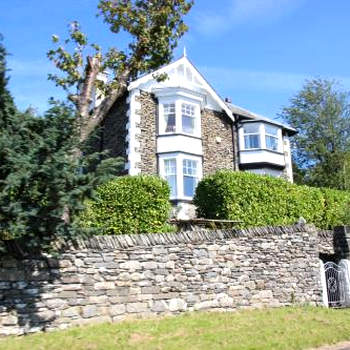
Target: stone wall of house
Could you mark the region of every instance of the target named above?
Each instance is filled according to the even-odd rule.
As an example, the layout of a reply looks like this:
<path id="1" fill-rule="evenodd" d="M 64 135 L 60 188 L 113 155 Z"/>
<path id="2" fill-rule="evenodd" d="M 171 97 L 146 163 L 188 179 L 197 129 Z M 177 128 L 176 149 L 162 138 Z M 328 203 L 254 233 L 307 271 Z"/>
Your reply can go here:
<path id="1" fill-rule="evenodd" d="M 128 121 L 127 113 L 128 109 L 127 97 L 125 93 L 125 95 L 117 100 L 111 109 L 109 113 L 105 119 L 103 123 L 100 135 L 100 150 L 108 150 L 111 157 L 122 157 L 126 163 L 127 161 L 127 147 L 128 145 L 126 139 L 127 134 L 127 130 L 126 126 Z"/>
<path id="2" fill-rule="evenodd" d="M 0 263 L 0 335 L 20 334 L 42 330 L 62 329 L 74 325 L 92 322 L 117 321 L 132 317 L 141 317 L 160 314 L 176 314 L 184 311 L 203 310 L 234 310 L 239 308 L 289 305 L 293 303 L 308 303 L 317 304 L 321 302 L 317 230 L 312 226 L 304 225 L 243 230 L 185 232 L 176 234 L 100 236 L 64 247 L 59 258 L 45 257 L 19 261 L 3 257 Z"/>
<path id="3" fill-rule="evenodd" d="M 207 109 L 202 110 L 202 117 L 201 121 L 202 125 L 203 162 L 203 177 L 211 174 L 220 169 L 226 169 L 235 170 L 235 155 L 233 135 L 234 134 L 232 130 L 233 126 L 232 121 L 223 112 L 219 112 Z"/>
<path id="4" fill-rule="evenodd" d="M 141 120 L 138 126 L 141 130 L 141 134 L 137 136 L 140 143 L 140 147 L 139 151 L 141 155 L 141 161 L 139 165 L 142 174 L 158 174 L 157 151 L 157 143 L 156 139 L 158 120 L 158 104 L 156 98 L 152 94 L 142 91 L 141 91 L 140 96 L 136 99 L 141 105 L 141 109 L 139 112 L 141 116 Z"/>

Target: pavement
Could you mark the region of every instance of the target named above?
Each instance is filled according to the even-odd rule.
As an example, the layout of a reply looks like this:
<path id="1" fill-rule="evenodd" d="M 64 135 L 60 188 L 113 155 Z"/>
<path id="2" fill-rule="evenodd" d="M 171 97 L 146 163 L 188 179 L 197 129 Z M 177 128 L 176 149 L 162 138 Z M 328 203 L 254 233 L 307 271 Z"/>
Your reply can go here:
<path id="1" fill-rule="evenodd" d="M 324 346 L 319 348 L 311 349 L 312 350 L 350 350 L 350 342 L 343 342 L 338 344 L 329 346 Z"/>

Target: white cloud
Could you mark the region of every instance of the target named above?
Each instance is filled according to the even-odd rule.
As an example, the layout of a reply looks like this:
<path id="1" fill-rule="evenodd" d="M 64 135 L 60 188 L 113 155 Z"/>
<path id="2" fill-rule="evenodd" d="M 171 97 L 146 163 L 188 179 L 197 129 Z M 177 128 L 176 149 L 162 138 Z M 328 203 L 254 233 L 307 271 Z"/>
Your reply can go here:
<path id="1" fill-rule="evenodd" d="M 237 25 L 253 21 L 256 23 L 263 23 L 278 19 L 286 15 L 288 15 L 301 6 L 305 0 L 229 0 L 223 2 L 220 8 L 222 12 L 212 13 L 199 13 L 195 19 L 195 27 L 197 31 L 204 35 L 209 35 L 214 36 L 222 33 Z"/>

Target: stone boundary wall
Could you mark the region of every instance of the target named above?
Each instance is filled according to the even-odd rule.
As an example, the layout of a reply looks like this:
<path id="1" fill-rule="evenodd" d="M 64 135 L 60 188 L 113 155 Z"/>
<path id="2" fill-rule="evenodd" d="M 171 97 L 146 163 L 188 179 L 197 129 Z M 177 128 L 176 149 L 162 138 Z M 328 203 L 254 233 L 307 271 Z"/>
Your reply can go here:
<path id="1" fill-rule="evenodd" d="M 184 311 L 203 310 L 220 310 L 231 311 L 239 308 L 284 306 L 294 303 L 321 304 L 321 288 L 319 274 L 318 239 L 316 228 L 310 225 L 295 225 L 297 226 L 259 228 L 239 230 L 184 232 L 177 234 L 166 234 L 103 236 L 65 246 L 59 258 L 46 257 L 17 261 L 3 258 L 0 263 L 0 334 L 5 335 L 66 328 L 73 325 L 91 322 L 117 321 L 129 318 L 161 314 L 176 314 Z"/>
<path id="2" fill-rule="evenodd" d="M 319 244 L 318 242 L 319 248 L 319 252 L 322 254 L 327 254 L 331 255 L 335 254 L 334 243 L 334 231 L 332 230 L 318 230 Z"/>

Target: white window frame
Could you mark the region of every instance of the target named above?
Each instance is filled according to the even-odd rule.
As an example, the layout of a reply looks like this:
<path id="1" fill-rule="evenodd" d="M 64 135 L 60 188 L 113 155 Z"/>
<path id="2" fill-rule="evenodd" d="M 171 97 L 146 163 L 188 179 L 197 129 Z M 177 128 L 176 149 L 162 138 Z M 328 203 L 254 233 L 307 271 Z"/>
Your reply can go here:
<path id="1" fill-rule="evenodd" d="M 197 137 L 201 137 L 201 122 L 200 113 L 201 109 L 200 102 L 183 96 L 179 97 L 176 96 L 172 97 L 159 97 L 159 112 L 158 135 L 165 135 L 180 134 Z M 194 133 L 187 133 L 183 131 L 182 122 L 182 105 L 185 104 L 190 105 L 194 107 Z M 164 105 L 168 104 L 175 104 L 175 131 L 171 132 L 166 132 L 166 126 L 164 114 Z"/>
<path id="2" fill-rule="evenodd" d="M 173 152 L 175 153 L 171 153 L 163 154 L 159 155 L 159 174 L 162 178 L 166 179 L 165 166 L 165 160 L 176 159 L 176 169 L 177 175 L 176 173 L 177 189 L 177 195 L 169 198 L 172 200 L 192 200 L 194 197 L 186 196 L 184 194 L 184 184 L 183 161 L 186 160 L 197 161 L 197 184 L 201 180 L 203 176 L 202 163 L 202 156 L 196 156 L 178 152 Z"/>
<path id="3" fill-rule="evenodd" d="M 261 122 L 253 122 L 254 124 L 258 124 L 260 142 L 260 147 L 258 148 L 246 148 L 245 145 L 245 136 L 253 135 L 257 135 L 258 133 L 247 133 L 247 135 L 244 131 L 244 124 L 252 124 L 250 123 L 242 123 L 239 132 L 239 142 L 240 150 L 256 151 L 261 150 L 265 150 L 273 152 L 281 153 L 282 151 L 282 130 L 279 126 L 271 124 L 271 126 L 277 128 L 277 136 L 275 135 L 268 134 L 266 131 L 265 125 L 269 125 L 269 123 Z M 271 136 L 277 138 L 278 145 L 277 150 L 274 150 L 266 147 L 266 138 L 267 136 Z"/>
<path id="4" fill-rule="evenodd" d="M 257 150 L 262 148 L 262 129 L 260 124 L 256 123 L 246 123 L 242 125 L 243 135 L 243 141 L 244 149 L 249 150 Z M 255 148 L 251 147 L 250 148 L 246 148 L 245 141 L 245 137 L 248 136 L 257 136 L 259 137 L 259 141 L 260 147 Z M 253 124 L 258 126 L 258 131 L 256 132 L 245 133 L 244 126 L 244 125 L 248 125 L 246 124 Z"/>
<path id="5" fill-rule="evenodd" d="M 279 128 L 273 125 L 264 124 L 265 138 L 265 145 L 266 149 L 277 152 L 281 149 L 280 148 L 281 138 L 279 134 Z M 267 141 L 266 143 L 267 137 L 271 137 L 277 140 L 277 148 L 276 150 L 267 147 Z M 276 129 L 277 133 L 275 134 L 271 134 L 267 132 L 267 130 L 266 126 L 270 126 L 272 128 Z"/>

